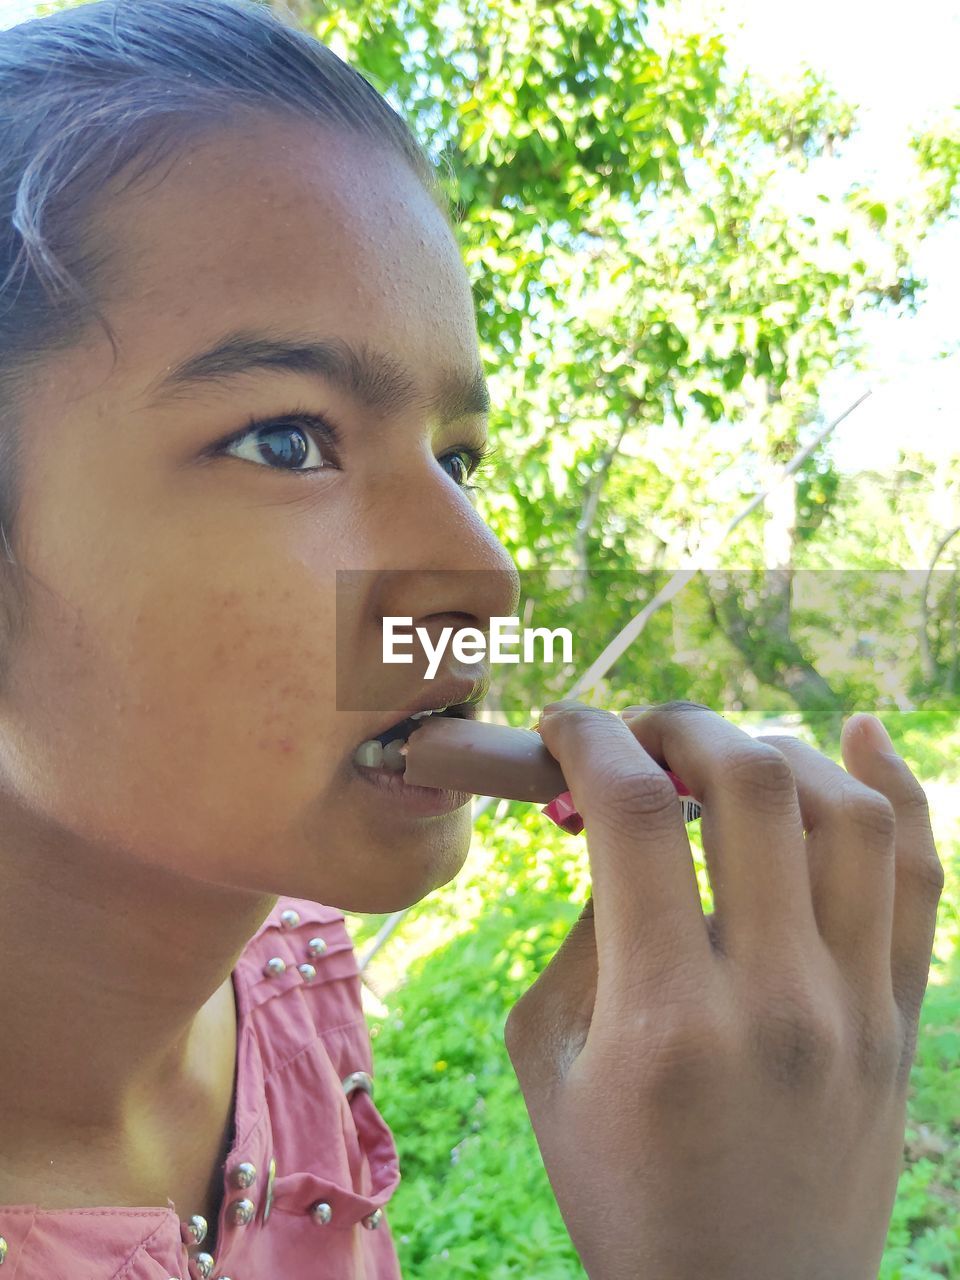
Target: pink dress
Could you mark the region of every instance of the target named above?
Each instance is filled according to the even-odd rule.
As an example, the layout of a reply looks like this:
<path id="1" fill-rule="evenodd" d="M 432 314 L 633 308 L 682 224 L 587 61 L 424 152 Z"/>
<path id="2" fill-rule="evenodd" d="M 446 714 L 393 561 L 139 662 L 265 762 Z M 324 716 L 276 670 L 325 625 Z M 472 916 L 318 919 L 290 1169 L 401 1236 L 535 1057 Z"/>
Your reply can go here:
<path id="1" fill-rule="evenodd" d="M 371 1092 L 371 1046 L 361 1006 L 359 969 L 341 913 L 307 900 L 283 898 L 239 955 L 233 974 L 238 1017 L 237 1072 L 233 1140 L 224 1168 L 224 1194 L 211 1262 L 203 1256 L 203 1242 L 183 1241 L 181 1224 L 194 1210 L 189 1206 L 86 1208 L 50 1211 L 28 1205 L 0 1207 L 1 1280 L 243 1280 L 399 1280 L 400 1270 L 383 1207 L 399 1181 L 398 1159 L 390 1131 L 374 1105 Z M 286 962 L 282 973 L 267 977 L 263 966 L 276 957 Z M 312 980 L 298 970 L 304 963 L 316 967 Z"/>

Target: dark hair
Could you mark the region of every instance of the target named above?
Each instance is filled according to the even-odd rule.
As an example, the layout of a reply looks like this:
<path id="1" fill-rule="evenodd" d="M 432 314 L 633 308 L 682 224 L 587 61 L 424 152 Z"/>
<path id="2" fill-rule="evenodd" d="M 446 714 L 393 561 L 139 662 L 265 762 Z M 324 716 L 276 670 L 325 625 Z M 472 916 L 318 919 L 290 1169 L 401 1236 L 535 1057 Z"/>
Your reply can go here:
<path id="1" fill-rule="evenodd" d="M 96 303 L 114 269 L 108 246 L 97 245 L 91 218 L 108 182 L 131 165 L 131 175 L 121 191 L 153 169 L 180 146 L 214 126 L 242 122 L 242 113 L 285 115 L 342 128 L 391 148 L 404 156 L 451 225 L 449 211 L 433 164 L 401 117 L 358 71 L 344 63 L 332 50 L 255 0 L 97 0 L 0 31 L 0 535 L 7 565 L 0 559 L 4 580 L 10 576 L 18 487 L 18 421 L 31 378 L 47 356 L 74 345 L 95 318 L 103 325 L 117 359 L 116 336 Z M 0 591 L 6 610 L 7 632 L 14 623 L 7 589 Z"/>

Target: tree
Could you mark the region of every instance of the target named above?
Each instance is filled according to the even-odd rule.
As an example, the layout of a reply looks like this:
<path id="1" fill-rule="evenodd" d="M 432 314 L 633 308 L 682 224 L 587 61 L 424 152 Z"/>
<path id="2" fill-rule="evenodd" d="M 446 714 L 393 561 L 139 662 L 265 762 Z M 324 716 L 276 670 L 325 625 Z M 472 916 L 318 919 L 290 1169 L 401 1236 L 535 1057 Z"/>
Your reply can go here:
<path id="1" fill-rule="evenodd" d="M 597 625 L 638 592 L 637 572 L 670 564 L 799 446 L 816 425 L 819 384 L 827 371 L 860 359 L 859 323 L 866 308 L 914 306 L 920 285 L 910 271 L 911 255 L 930 222 L 906 206 L 889 208 L 860 186 L 838 197 L 823 194 L 809 176 L 836 154 L 856 127 L 855 113 L 811 70 L 797 86 L 774 93 L 729 73 L 724 43 L 716 32 L 674 32 L 666 41 L 647 24 L 653 8 L 602 0 L 531 9 L 505 1 L 444 7 L 441 25 L 435 0 L 413 0 L 401 10 L 380 0 L 317 5 L 311 29 L 356 64 L 397 103 L 445 168 L 477 300 L 481 339 L 501 409 L 492 423 L 506 465 L 481 508 L 523 567 L 575 567 L 621 574 L 612 598 L 609 578 L 594 594 Z M 767 644 L 747 644 L 751 627 L 735 592 L 713 601 L 713 616 L 759 679 L 791 690 L 805 714 L 828 709 L 834 731 L 844 708 L 789 638 L 793 561 L 828 515 L 837 482 L 821 453 L 730 548 L 724 564 L 761 568 Z M 650 645 L 644 662 L 618 670 L 624 681 L 650 674 Z"/>
<path id="2" fill-rule="evenodd" d="M 941 217 L 956 217 L 960 212 L 960 104 L 951 115 L 936 126 L 917 136 L 913 141 L 913 146 L 926 181 L 927 214 L 933 219 Z"/>

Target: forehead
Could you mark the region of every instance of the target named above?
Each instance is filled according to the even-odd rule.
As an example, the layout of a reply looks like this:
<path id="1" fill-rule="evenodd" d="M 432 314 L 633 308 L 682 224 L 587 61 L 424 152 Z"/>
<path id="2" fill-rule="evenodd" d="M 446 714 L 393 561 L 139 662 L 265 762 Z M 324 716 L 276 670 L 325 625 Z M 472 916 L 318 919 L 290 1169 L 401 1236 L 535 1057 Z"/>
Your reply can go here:
<path id="1" fill-rule="evenodd" d="M 266 119 L 240 129 L 219 129 L 190 144 L 119 196 L 103 201 L 94 232 L 113 253 L 114 292 L 103 304 L 120 341 L 120 374 L 145 382 L 225 330 L 271 326 L 322 333 L 379 346 L 413 368 L 472 369 L 476 363 L 476 327 L 468 279 L 451 231 L 403 157 L 370 140 L 305 123 Z"/>

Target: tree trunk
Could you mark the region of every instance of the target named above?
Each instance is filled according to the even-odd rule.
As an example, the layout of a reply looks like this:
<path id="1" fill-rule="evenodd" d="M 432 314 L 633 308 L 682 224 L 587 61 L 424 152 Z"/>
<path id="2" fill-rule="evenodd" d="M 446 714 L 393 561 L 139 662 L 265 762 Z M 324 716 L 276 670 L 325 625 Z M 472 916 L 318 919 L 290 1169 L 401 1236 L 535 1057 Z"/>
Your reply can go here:
<path id="1" fill-rule="evenodd" d="M 959 525 L 944 535 L 937 543 L 925 576 L 921 599 L 921 623 L 919 633 L 919 641 L 922 671 L 927 692 L 933 692 L 938 681 L 938 670 L 936 661 L 931 650 L 929 636 L 930 614 L 930 595 L 932 579 L 937 563 L 947 546 L 960 532 Z"/>
<path id="2" fill-rule="evenodd" d="M 792 571 L 765 571 L 757 594 L 760 600 L 759 608 L 747 611 L 742 603 L 745 592 L 726 582 L 728 575 L 704 575 L 712 617 L 744 659 L 749 669 L 761 684 L 782 690 L 790 696 L 821 745 L 835 748 L 839 743 L 844 707 L 839 697 L 806 657 L 790 631 L 790 595 L 792 588 Z"/>
<path id="3" fill-rule="evenodd" d="M 632 420 L 625 414 L 615 440 L 602 455 L 600 464 L 587 484 L 575 533 L 575 556 L 579 573 L 572 593 L 576 602 L 583 603 L 587 597 L 587 575 L 590 568 L 588 549 L 588 538 L 595 519 L 608 474 Z"/>
<path id="4" fill-rule="evenodd" d="M 758 604 L 747 609 L 744 604 L 745 591 L 738 591 L 735 585 L 727 585 L 730 575 L 705 574 L 705 585 L 713 617 L 760 683 L 781 690 L 790 696 L 822 747 L 838 748 L 844 712 L 843 702 L 804 654 L 792 634 L 793 553 L 796 530 L 796 478 L 791 473 L 772 489 L 766 502 L 763 540 L 765 571 L 747 575 Z M 772 461 L 767 468 L 771 481 L 780 471 Z"/>

